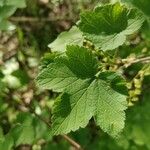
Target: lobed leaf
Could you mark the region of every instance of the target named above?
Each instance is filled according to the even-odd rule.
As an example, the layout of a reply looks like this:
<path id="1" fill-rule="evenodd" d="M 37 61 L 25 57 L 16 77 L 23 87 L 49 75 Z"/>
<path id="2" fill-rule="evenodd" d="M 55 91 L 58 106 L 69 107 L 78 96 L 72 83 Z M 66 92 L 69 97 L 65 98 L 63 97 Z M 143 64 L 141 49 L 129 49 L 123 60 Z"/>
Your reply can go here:
<path id="1" fill-rule="evenodd" d="M 105 51 L 106 50 L 111 50 L 116 48 L 124 44 L 128 35 L 132 34 L 138 30 L 142 25 L 145 19 L 142 13 L 137 11 L 138 10 L 131 10 L 127 9 L 123 4 L 122 6 L 119 2 L 114 4 L 109 4 L 98 7 L 93 11 L 89 11 L 87 12 L 81 13 L 80 18 L 79 27 L 82 32 L 84 32 L 85 37 L 89 40 L 92 41 L 95 46 Z"/>
<path id="2" fill-rule="evenodd" d="M 84 127 L 88 124 L 89 120 L 93 117 L 95 118 L 97 124 L 106 132 L 112 136 L 116 136 L 124 127 L 125 114 L 124 110 L 126 109 L 126 96 L 122 94 L 117 92 L 114 87 L 115 87 L 115 83 L 116 77 L 118 81 L 118 75 L 113 76 L 114 73 L 111 73 L 111 77 L 103 78 L 100 73 L 98 77 L 96 77 L 98 68 L 98 64 L 96 59 L 92 53 L 92 52 L 85 48 L 77 46 L 67 46 L 66 56 L 62 58 L 58 58 L 46 68 L 41 72 L 37 78 L 37 82 L 40 87 L 47 89 L 51 89 L 59 92 L 63 92 L 61 96 L 57 99 L 54 105 L 53 115 L 52 120 L 53 124 L 52 125 L 52 132 L 54 135 L 61 134 L 65 134 L 71 131 L 75 131 L 80 127 Z"/>

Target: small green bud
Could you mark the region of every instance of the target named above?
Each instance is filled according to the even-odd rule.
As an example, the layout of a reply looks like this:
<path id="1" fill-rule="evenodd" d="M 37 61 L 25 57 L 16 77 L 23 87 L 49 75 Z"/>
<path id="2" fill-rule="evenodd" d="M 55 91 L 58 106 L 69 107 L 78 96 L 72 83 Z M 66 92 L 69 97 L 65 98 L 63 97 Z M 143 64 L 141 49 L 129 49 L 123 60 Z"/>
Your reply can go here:
<path id="1" fill-rule="evenodd" d="M 134 102 L 133 104 L 130 100 L 128 103 L 129 108 L 130 107 L 134 106 Z"/>
<path id="2" fill-rule="evenodd" d="M 140 95 L 141 93 L 141 89 L 135 89 L 134 93 L 136 94 L 134 95 Z"/>
<path id="3" fill-rule="evenodd" d="M 104 60 L 102 61 L 107 62 L 108 60 L 108 58 L 106 57 L 102 59 Z"/>
<path id="4" fill-rule="evenodd" d="M 135 78 L 133 81 L 134 81 L 134 86 L 137 88 L 141 88 L 142 84 L 142 82 L 138 79 Z"/>
<path id="5" fill-rule="evenodd" d="M 128 89 L 132 89 L 132 84 L 133 83 L 129 82 L 127 83 L 126 84 L 126 85 Z"/>
<path id="6" fill-rule="evenodd" d="M 132 97 L 136 96 L 135 91 L 134 90 L 130 90 L 129 92 L 129 96 Z"/>
<path id="7" fill-rule="evenodd" d="M 134 97 L 130 100 L 134 102 L 135 102 L 139 100 L 139 98 L 138 97 Z"/>

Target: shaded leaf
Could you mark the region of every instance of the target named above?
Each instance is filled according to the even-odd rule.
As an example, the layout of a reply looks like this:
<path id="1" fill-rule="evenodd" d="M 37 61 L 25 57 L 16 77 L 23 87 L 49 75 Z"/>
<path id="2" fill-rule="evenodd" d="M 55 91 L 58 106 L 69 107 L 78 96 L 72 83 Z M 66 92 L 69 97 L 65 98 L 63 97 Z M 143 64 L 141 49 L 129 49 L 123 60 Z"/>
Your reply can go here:
<path id="1" fill-rule="evenodd" d="M 105 5 L 98 7 L 93 11 L 92 11 L 81 13 L 80 18 L 79 27 L 81 31 L 83 31 L 86 38 L 91 41 L 98 47 L 105 51 L 106 50 L 111 50 L 116 48 L 119 46 L 124 44 L 128 35 L 132 34 L 139 29 L 142 25 L 145 19 L 142 13 L 141 13 L 136 10 L 128 10 L 125 6 L 120 4 L 121 3 L 114 3 L 116 4 L 111 4 Z"/>

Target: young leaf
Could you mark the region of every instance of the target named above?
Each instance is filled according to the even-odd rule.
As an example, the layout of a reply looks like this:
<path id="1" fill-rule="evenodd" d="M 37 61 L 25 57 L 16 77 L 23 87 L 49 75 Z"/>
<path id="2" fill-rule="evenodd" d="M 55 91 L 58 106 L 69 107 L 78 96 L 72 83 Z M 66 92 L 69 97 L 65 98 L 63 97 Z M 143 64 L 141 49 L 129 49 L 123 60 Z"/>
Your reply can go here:
<path id="1" fill-rule="evenodd" d="M 66 45 L 71 44 L 76 44 L 80 46 L 82 46 L 83 42 L 83 38 L 82 33 L 76 26 L 74 26 L 68 31 L 62 32 L 57 38 L 55 41 L 48 45 L 49 49 L 50 47 L 52 51 L 57 51 L 64 52 L 66 48 Z"/>
<path id="2" fill-rule="evenodd" d="M 54 105 L 53 118 L 52 133 L 56 135 L 66 133 L 77 130 L 80 127 L 85 127 L 88 123 L 92 116 L 95 118 L 96 122 L 104 131 L 108 133 L 112 136 L 116 136 L 124 127 L 125 114 L 124 110 L 126 109 L 126 96 L 121 94 L 114 90 L 114 86 L 111 88 L 111 82 L 113 82 L 115 78 L 110 78 L 110 80 L 98 77 L 95 76 L 97 72 L 98 67 L 98 63 L 96 59 L 93 55 L 91 51 L 82 47 L 76 46 L 68 46 L 66 53 L 67 56 L 62 58 L 58 58 L 51 64 L 41 72 L 37 78 L 37 82 L 40 86 L 45 88 L 63 92 L 62 96 L 57 99 Z"/>
<path id="3" fill-rule="evenodd" d="M 81 12 L 79 26 L 80 30 L 84 32 L 84 34 L 88 40 L 92 41 L 95 45 L 105 51 L 106 50 L 110 50 L 114 49 L 123 44 L 126 40 L 126 36 L 132 34 L 139 29 L 142 25 L 145 19 L 142 13 L 139 12 L 134 10 L 128 10 L 125 6 L 120 4 L 121 3 L 114 3 L 116 4 L 112 4 L 104 5 L 96 8 L 94 9 L 96 10 L 82 13 Z"/>

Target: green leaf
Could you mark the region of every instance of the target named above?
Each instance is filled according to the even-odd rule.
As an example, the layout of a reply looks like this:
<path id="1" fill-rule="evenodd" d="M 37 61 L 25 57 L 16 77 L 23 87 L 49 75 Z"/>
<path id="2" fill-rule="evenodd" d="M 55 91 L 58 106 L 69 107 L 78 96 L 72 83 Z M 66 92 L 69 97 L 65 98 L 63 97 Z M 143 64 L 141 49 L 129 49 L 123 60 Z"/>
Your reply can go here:
<path id="1" fill-rule="evenodd" d="M 55 91 L 60 92 L 69 85 L 73 82 L 74 82 L 78 79 L 77 78 L 68 68 L 68 67 L 63 64 L 59 63 L 53 63 L 49 65 L 48 66 L 48 67 L 41 71 L 37 78 L 37 84 L 41 87 L 45 89 L 53 89 Z"/>
<path id="2" fill-rule="evenodd" d="M 52 138 L 52 137 L 49 132 L 46 131 L 49 131 L 49 126 L 48 128 L 47 123 L 46 125 L 43 121 L 39 120 L 40 119 L 36 117 L 36 118 L 33 119 L 33 125 L 35 132 L 34 137 L 34 141 L 41 139 L 41 138 L 47 140 L 51 140 Z"/>
<path id="3" fill-rule="evenodd" d="M 10 132 L 9 133 L 11 137 L 12 135 L 14 142 L 14 146 L 16 147 L 21 144 L 32 144 L 34 140 L 35 136 L 35 133 L 34 128 L 32 122 L 33 122 L 33 118 L 32 118 L 31 114 L 27 113 L 20 113 L 17 117 L 17 124 L 12 128 Z"/>
<path id="4" fill-rule="evenodd" d="M 41 70 L 47 67 L 50 63 L 54 62 L 54 59 L 60 55 L 62 54 L 56 53 L 45 53 L 41 60 L 40 64 L 40 68 Z"/>
<path id="5" fill-rule="evenodd" d="M 1 22 L 0 20 L 0 30 L 1 30 L 5 31 L 10 30 L 10 31 L 15 29 L 15 25 L 11 24 L 10 22 L 6 20 L 2 20 Z"/>
<path id="6" fill-rule="evenodd" d="M 96 109 L 96 113 L 95 117 L 97 125 L 99 125 L 104 131 L 109 133 L 110 135 L 115 136 L 124 128 L 125 113 L 126 112 L 122 111 L 126 109 L 126 96 L 123 95 L 119 93 L 112 89 L 110 85 L 105 81 L 100 80 L 96 80 L 98 81 L 95 81 L 95 87 L 93 87 L 93 93 L 93 97 L 95 94 L 95 100 L 97 100 Z M 94 89 L 95 88 L 97 88 L 97 90 Z M 96 96 L 97 93 L 97 98 Z"/>
<path id="7" fill-rule="evenodd" d="M 126 39 L 127 36 L 134 33 L 136 31 L 141 27 L 145 19 L 142 13 L 141 13 L 136 10 L 128 10 L 125 6 L 120 4 L 121 3 L 114 3 L 116 4 L 111 4 L 105 5 L 95 8 L 95 10 L 82 13 L 81 12 L 80 18 L 79 27 L 82 32 L 84 32 L 85 37 L 98 47 L 105 51 L 106 50 L 112 50 L 125 43 Z"/>
<path id="8" fill-rule="evenodd" d="M 25 86 L 24 85 L 29 83 L 29 77 L 25 71 L 20 69 L 17 70 L 13 72 L 12 73 L 13 76 L 17 78 L 20 82 L 21 86 Z"/>
<path id="9" fill-rule="evenodd" d="M 140 9 L 146 16 L 150 17 L 150 11 L 149 7 L 150 5 L 150 1 L 148 0 L 143 0 L 145 1 L 141 0 L 136 1 L 138 0 L 122 0 L 122 2 L 125 2 L 131 4 L 136 7 Z"/>
<path id="10" fill-rule="evenodd" d="M 93 117 L 95 118 L 96 122 L 104 131 L 108 133 L 112 136 L 116 136 L 124 127 L 125 114 L 124 110 L 126 109 L 126 96 L 122 94 L 115 91 L 111 84 L 116 78 L 116 76 L 110 77 L 108 82 L 108 79 L 100 78 L 102 76 L 96 77 L 98 66 L 97 60 L 93 55 L 91 51 L 82 47 L 74 46 L 68 46 L 66 53 L 67 56 L 62 58 L 58 58 L 51 64 L 41 72 L 37 78 L 37 83 L 42 87 L 47 89 L 51 89 L 56 91 L 63 92 L 63 93 L 56 101 L 54 105 L 53 116 L 52 121 L 53 119 L 52 133 L 56 135 L 58 134 L 62 134 L 77 130 L 80 127 L 84 127 L 88 124 L 89 120 Z"/>
<path id="11" fill-rule="evenodd" d="M 26 1 L 24 0 L 1 0 L 0 5 L 0 30 L 14 30 L 15 28 L 14 24 L 13 26 L 9 21 L 5 20 L 12 15 L 13 15 L 17 8 L 24 8 L 26 5 Z"/>
<path id="12" fill-rule="evenodd" d="M 65 57 L 60 58 L 55 60 L 55 63 L 51 63 L 51 64 L 46 67 L 48 68 L 43 69 L 40 73 L 37 78 L 37 84 L 41 87 L 47 89 L 52 89 L 55 91 L 60 92 L 64 89 L 71 84 L 75 82 L 78 82 L 78 76 L 82 77 L 80 78 L 92 77 L 96 72 L 96 67 L 97 65 L 96 60 L 92 55 L 92 53 L 88 53 L 87 49 L 86 49 L 82 47 L 81 48 L 77 46 L 68 46 L 67 49 L 68 50 L 66 54 L 68 55 L 68 59 Z M 77 54 L 80 53 L 80 55 Z M 70 63 L 67 62 L 69 61 Z M 72 70 L 69 69 L 71 68 Z M 75 64 L 74 62 L 75 60 Z M 74 73 L 75 71 L 75 75 Z"/>
<path id="13" fill-rule="evenodd" d="M 5 0 L 5 4 L 8 5 L 12 5 L 18 8 L 22 8 L 26 7 L 26 0 Z"/>
<path id="14" fill-rule="evenodd" d="M 103 32 L 109 35 L 110 34 L 118 33 L 125 29 L 127 25 L 127 8 L 124 6 L 122 6 L 118 3 L 117 3 L 113 5 L 106 5 L 98 7 L 96 7 L 94 11 L 89 11 L 81 13 L 80 18 L 81 16 L 81 21 L 79 24 L 80 30 L 83 30 L 81 31 L 86 32 L 92 34 L 100 34 Z"/>
<path id="15" fill-rule="evenodd" d="M 0 141 L 0 149 L 5 150 L 12 150 L 12 149 L 14 142 L 12 136 L 9 134 L 8 133 L 2 141 Z"/>
<path id="16" fill-rule="evenodd" d="M 16 127 L 12 129 L 12 134 L 14 139 L 15 145 L 16 146 L 20 145 L 21 144 L 32 144 L 32 143 L 34 140 L 34 129 L 32 125 L 20 124 L 21 125 L 17 125 Z"/>
<path id="17" fill-rule="evenodd" d="M 76 26 L 73 26 L 69 31 L 63 32 L 59 35 L 55 41 L 48 45 L 49 49 L 50 47 L 52 51 L 57 51 L 64 52 L 66 49 L 66 45 L 71 44 L 76 44 L 80 46 L 82 46 L 83 42 L 83 38 L 82 33 Z"/>
<path id="18" fill-rule="evenodd" d="M 98 79 L 91 82 L 89 81 L 91 80 L 82 80 L 78 82 L 72 86 L 68 87 L 68 89 L 65 94 L 61 97 L 61 99 L 56 101 L 54 110 L 53 123 L 52 130 L 53 134 L 68 133 L 68 132 L 77 130 L 80 127 L 85 127 L 88 123 L 92 116 L 95 116 L 96 124 L 100 126 L 104 131 L 108 133 L 112 136 L 115 136 L 123 129 L 124 125 L 125 113 L 122 111 L 126 109 L 126 98 L 124 95 L 120 94 L 112 89 L 105 81 Z"/>
<path id="19" fill-rule="evenodd" d="M 16 10 L 16 7 L 15 6 L 3 5 L 5 6 L 0 6 L 0 21 L 3 19 L 10 17 Z"/>
<path id="20" fill-rule="evenodd" d="M 52 128 L 52 132 L 55 136 L 56 135 L 64 133 L 68 133 L 68 132 L 77 130 L 80 127 L 84 128 L 88 123 L 92 116 L 93 116 L 95 107 L 95 103 L 96 102 L 92 101 L 96 99 L 90 95 L 90 93 L 91 91 L 87 89 L 90 89 L 92 85 L 90 79 L 84 80 L 80 80 L 79 78 L 79 80 L 67 88 L 66 93 L 64 93 L 61 97 L 57 99 L 54 105 L 54 108 L 52 121 L 53 123 Z"/>

